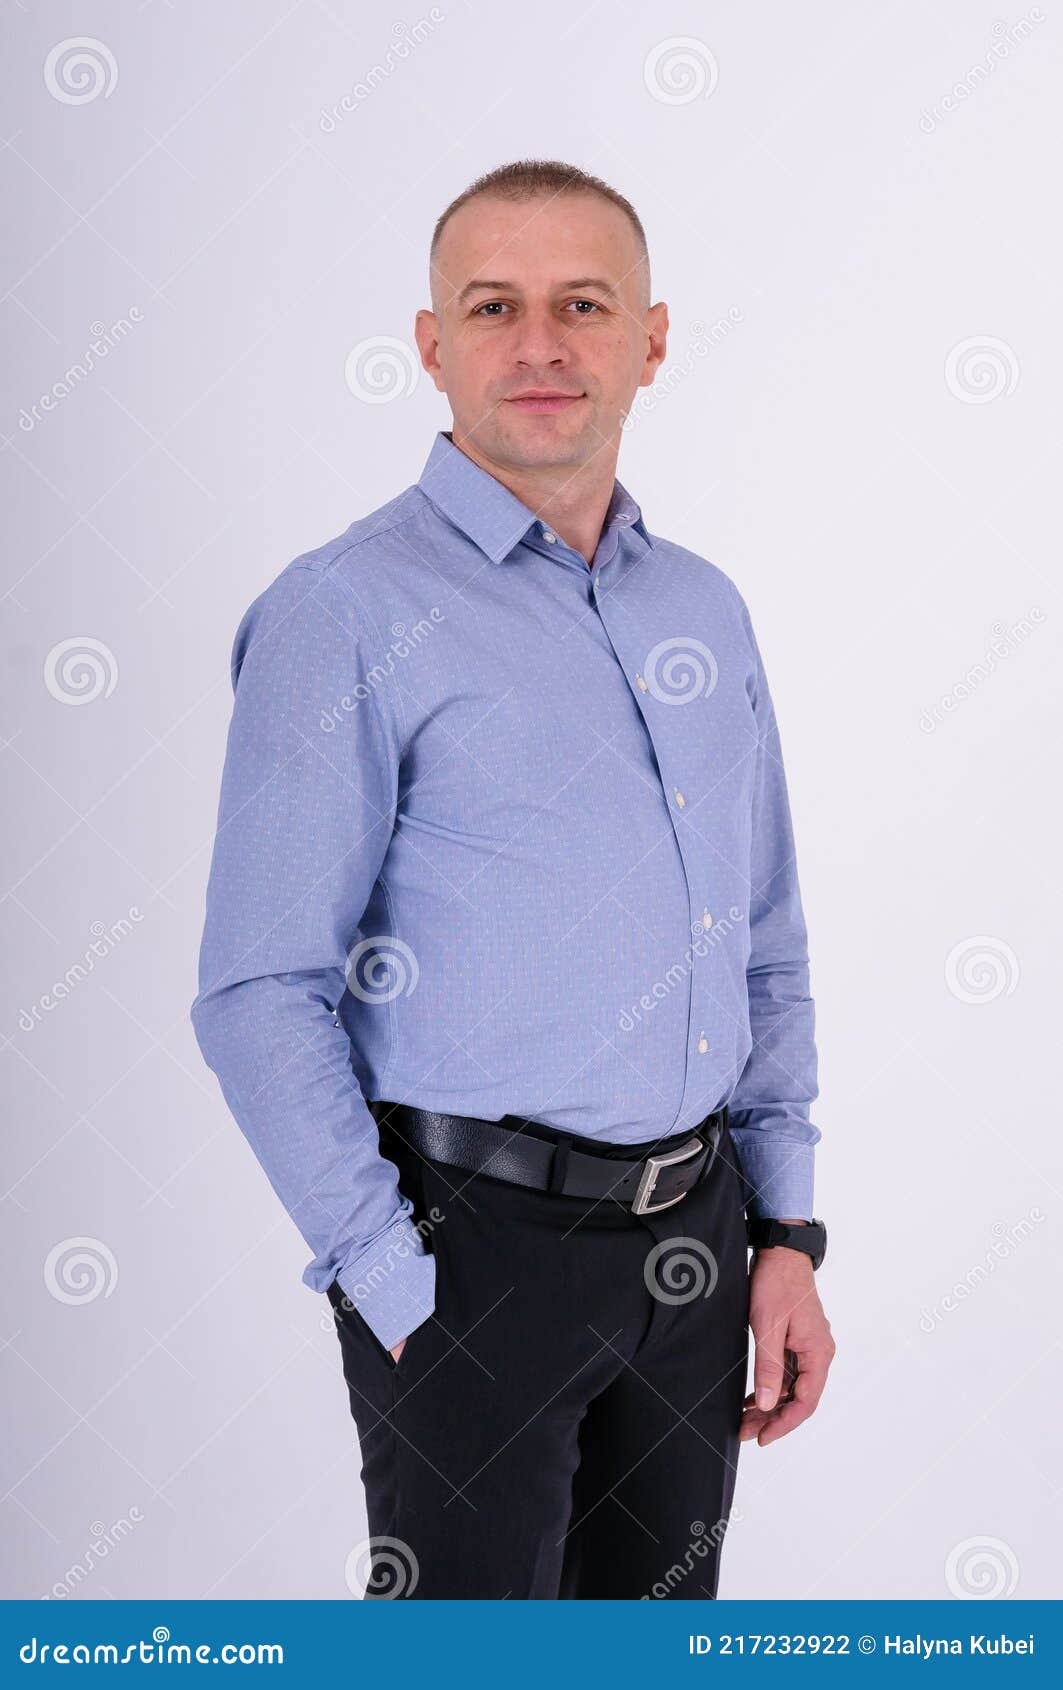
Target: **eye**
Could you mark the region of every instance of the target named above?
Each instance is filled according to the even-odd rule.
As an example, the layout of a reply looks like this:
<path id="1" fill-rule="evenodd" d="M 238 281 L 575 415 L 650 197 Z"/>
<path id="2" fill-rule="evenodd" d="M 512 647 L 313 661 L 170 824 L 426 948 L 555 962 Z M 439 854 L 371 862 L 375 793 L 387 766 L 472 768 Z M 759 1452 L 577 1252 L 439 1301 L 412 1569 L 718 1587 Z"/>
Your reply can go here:
<path id="1" fill-rule="evenodd" d="M 581 307 L 588 307 L 589 311 L 580 311 L 576 314 L 587 314 L 601 310 L 600 306 L 596 301 L 585 299 L 570 301 L 569 304 Z"/>
<path id="2" fill-rule="evenodd" d="M 505 302 L 497 301 L 488 301 L 475 308 L 472 315 L 486 314 L 488 313 L 495 314 L 509 309 Z"/>

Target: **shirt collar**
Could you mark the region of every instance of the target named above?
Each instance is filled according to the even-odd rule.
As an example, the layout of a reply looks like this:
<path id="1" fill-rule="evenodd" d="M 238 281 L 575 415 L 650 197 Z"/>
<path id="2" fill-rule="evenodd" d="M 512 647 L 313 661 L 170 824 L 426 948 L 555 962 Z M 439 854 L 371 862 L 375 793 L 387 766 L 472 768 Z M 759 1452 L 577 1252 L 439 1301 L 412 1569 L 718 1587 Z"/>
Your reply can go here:
<path id="1" fill-rule="evenodd" d="M 495 564 L 504 560 L 540 519 L 500 482 L 458 448 L 447 433 L 441 430 L 436 436 L 417 486 L 433 505 L 475 543 Z M 643 523 L 640 507 L 619 481 L 615 482 L 602 531 L 613 524 L 634 529 L 650 547 L 653 543 Z"/>

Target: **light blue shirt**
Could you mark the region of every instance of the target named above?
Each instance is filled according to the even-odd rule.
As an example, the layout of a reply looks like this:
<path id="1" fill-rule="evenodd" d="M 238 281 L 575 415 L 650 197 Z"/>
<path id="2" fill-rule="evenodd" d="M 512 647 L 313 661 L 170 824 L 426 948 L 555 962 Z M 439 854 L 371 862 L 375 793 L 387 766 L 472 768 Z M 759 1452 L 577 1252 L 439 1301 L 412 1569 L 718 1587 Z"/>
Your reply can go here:
<path id="1" fill-rule="evenodd" d="M 751 1214 L 811 1217 L 816 1059 L 806 940 L 777 724 L 748 611 L 734 584 L 711 562 L 647 532 L 637 504 L 617 481 L 592 567 L 441 432 L 418 483 L 282 571 L 243 616 L 233 651 L 234 698 L 192 1022 L 202 1051 L 269 1179 L 314 1254 L 303 1280 L 320 1292 L 335 1278 L 388 1348 L 432 1314 L 434 1263 L 379 1144 L 367 1097 L 496 1120 L 509 1114 L 622 1144 L 687 1133 L 726 1102 Z"/>

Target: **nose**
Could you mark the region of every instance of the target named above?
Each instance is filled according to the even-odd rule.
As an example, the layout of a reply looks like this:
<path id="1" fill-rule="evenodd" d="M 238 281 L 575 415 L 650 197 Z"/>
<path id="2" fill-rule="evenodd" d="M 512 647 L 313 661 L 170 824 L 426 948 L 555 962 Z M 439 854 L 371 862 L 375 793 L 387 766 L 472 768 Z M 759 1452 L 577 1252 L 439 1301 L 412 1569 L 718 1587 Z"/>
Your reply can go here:
<path id="1" fill-rule="evenodd" d="M 521 317 L 512 348 L 517 365 L 524 369 L 551 369 L 554 373 L 566 367 L 570 361 L 568 346 L 568 330 L 548 308 L 540 309 L 526 309 Z"/>

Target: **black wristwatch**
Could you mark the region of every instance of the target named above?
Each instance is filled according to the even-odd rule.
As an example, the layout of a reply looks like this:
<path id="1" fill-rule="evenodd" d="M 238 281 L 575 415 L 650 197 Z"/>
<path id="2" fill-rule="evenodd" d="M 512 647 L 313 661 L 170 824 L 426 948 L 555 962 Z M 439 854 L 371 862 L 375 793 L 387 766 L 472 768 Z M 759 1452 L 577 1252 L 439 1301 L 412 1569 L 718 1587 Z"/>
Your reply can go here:
<path id="1" fill-rule="evenodd" d="M 808 1223 L 794 1224 L 770 1218 L 749 1218 L 747 1222 L 747 1239 L 750 1246 L 755 1249 L 779 1246 L 797 1250 L 810 1256 L 814 1271 L 820 1267 L 825 1257 L 827 1244 L 827 1230 L 823 1222 L 815 1219 Z"/>

